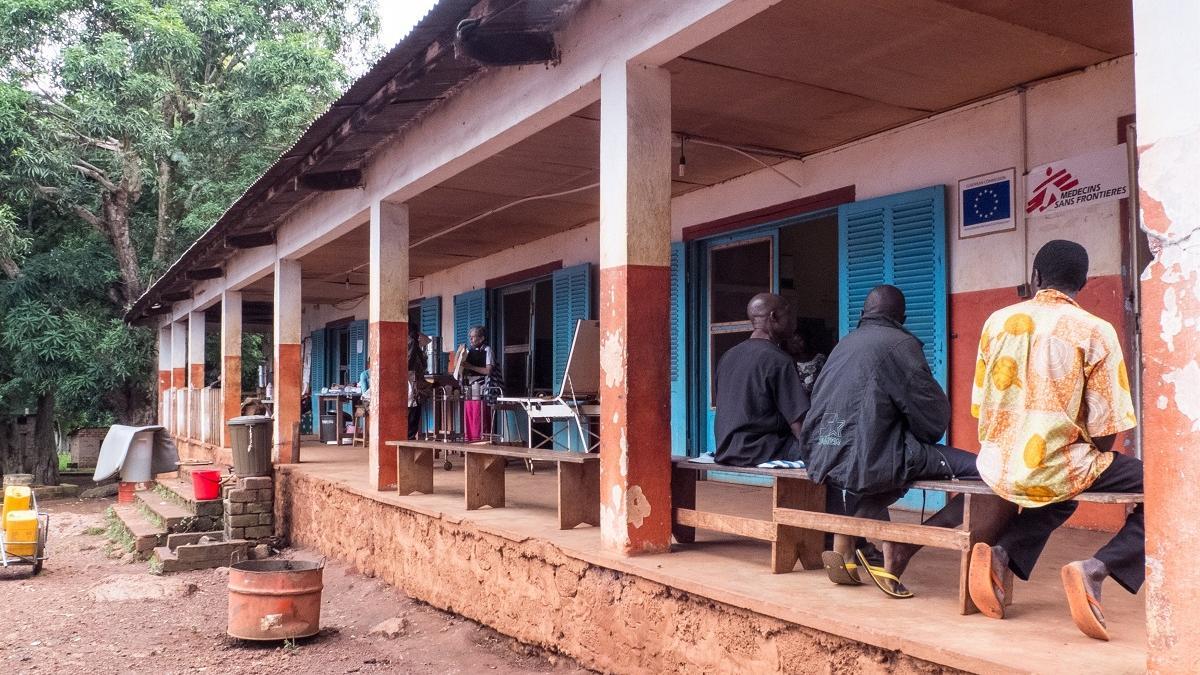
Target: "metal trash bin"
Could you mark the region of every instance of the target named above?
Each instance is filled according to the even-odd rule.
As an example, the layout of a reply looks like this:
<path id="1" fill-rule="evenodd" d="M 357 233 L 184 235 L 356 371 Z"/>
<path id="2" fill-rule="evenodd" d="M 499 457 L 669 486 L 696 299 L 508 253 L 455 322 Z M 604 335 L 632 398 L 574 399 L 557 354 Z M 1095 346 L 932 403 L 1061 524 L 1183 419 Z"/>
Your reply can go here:
<path id="1" fill-rule="evenodd" d="M 228 421 L 232 449 L 233 473 L 240 477 L 268 476 L 272 471 L 272 418 L 268 416 L 252 415 L 233 418 Z"/>

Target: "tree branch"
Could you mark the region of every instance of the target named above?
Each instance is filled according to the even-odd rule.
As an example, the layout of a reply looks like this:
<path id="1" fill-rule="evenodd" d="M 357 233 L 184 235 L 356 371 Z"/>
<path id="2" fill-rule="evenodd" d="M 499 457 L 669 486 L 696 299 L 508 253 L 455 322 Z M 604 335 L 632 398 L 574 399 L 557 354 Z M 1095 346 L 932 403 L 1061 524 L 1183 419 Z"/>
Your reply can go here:
<path id="1" fill-rule="evenodd" d="M 114 183 L 98 168 L 79 158 L 73 166 L 83 174 L 95 180 L 109 192 L 117 192 L 118 186 Z"/>
<path id="2" fill-rule="evenodd" d="M 20 268 L 14 260 L 10 257 L 8 255 L 0 254 L 0 270 L 11 280 L 15 280 L 20 276 L 21 272 Z"/>
<path id="3" fill-rule="evenodd" d="M 110 235 L 102 219 L 87 209 L 79 205 L 71 204 L 70 209 L 83 220 L 91 225 L 102 234 L 107 237 Z"/>

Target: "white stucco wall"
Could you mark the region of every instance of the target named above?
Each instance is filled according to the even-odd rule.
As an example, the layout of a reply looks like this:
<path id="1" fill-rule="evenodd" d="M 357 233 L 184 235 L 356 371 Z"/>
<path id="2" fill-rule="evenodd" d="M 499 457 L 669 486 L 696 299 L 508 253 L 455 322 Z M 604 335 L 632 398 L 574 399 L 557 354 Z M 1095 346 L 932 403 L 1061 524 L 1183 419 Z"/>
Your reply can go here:
<path id="1" fill-rule="evenodd" d="M 777 167 L 805 187 L 801 189 L 767 169 L 678 198 L 673 205 L 674 238 L 678 239 L 686 227 L 850 185 L 856 185 L 856 198 L 862 200 L 937 184 L 947 185 L 952 293 L 1019 285 L 1026 279 L 1024 224 L 1019 217 L 1017 231 L 963 240 L 957 240 L 957 184 L 958 180 L 1011 167 L 1017 167 L 1017 212 L 1023 212 L 1020 95 L 1014 92 L 980 104 L 969 106 L 815 155 L 802 162 L 788 162 Z M 1026 93 L 1028 165 L 1033 166 L 1116 145 L 1117 119 L 1134 111 L 1133 57 L 1124 57 L 1067 77 L 1032 87 Z M 1085 244 L 1090 251 L 1092 276 L 1118 274 L 1121 254 L 1119 208 L 1116 201 L 1029 219 L 1028 261 L 1042 243 L 1054 238 L 1070 238 Z"/>
<path id="2" fill-rule="evenodd" d="M 802 185 L 802 189 L 766 169 L 674 199 L 672 206 L 673 239 L 680 239 L 684 228 L 854 184 L 859 201 L 936 184 L 946 185 L 951 265 L 950 290 L 956 293 L 1020 285 L 1026 279 L 1029 262 L 1040 245 L 1052 238 L 1070 238 L 1085 244 L 1092 258 L 1092 276 L 1119 274 L 1121 253 L 1119 208 L 1116 202 L 1075 208 L 1056 215 L 1031 218 L 1027 224 L 1019 215 L 1017 230 L 964 240 L 957 239 L 957 181 L 1014 166 L 1017 170 L 1016 203 L 1018 214 L 1023 213 L 1024 178 L 1022 174 L 1021 95 L 1014 92 L 937 116 L 777 167 Z M 1063 78 L 1032 86 L 1026 93 L 1027 168 L 1116 145 L 1118 118 L 1134 111 L 1133 58 L 1124 57 Z M 410 298 L 443 296 L 443 331 L 453 325 L 453 295 L 480 287 L 487 280 L 560 259 L 564 266 L 598 261 L 598 223 L 592 223 L 411 281 Z M 367 302 L 350 309 L 305 305 L 305 332 L 343 317 L 366 318 Z"/>

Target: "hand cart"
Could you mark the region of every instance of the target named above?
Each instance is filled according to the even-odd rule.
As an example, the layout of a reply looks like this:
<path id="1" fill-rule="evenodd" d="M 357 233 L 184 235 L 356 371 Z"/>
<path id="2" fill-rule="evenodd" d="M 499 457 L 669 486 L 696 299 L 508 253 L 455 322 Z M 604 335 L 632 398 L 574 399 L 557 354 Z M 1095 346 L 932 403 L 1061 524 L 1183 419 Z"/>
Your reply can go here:
<path id="1" fill-rule="evenodd" d="M 42 569 L 44 560 L 48 557 L 45 552 L 49 525 L 49 514 L 38 511 L 36 493 L 31 498 L 31 508 L 37 515 L 36 541 L 6 541 L 5 528 L 0 527 L 0 566 L 6 568 L 17 565 L 32 565 L 32 574 L 37 575 Z M 28 554 L 15 553 L 14 550 Z"/>

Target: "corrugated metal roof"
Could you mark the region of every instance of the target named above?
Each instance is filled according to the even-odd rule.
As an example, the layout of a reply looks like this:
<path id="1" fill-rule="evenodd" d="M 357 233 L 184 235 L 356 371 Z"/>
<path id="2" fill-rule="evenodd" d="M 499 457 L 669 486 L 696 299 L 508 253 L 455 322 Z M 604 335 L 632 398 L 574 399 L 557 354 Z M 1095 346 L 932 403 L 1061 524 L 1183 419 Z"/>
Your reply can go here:
<path id="1" fill-rule="evenodd" d="M 453 48 L 454 28 L 478 5 L 486 4 L 495 14 L 497 28 L 550 26 L 581 0 L 440 0 L 397 45 L 385 54 L 304 130 L 300 137 L 172 265 L 126 312 L 126 321 L 135 322 L 145 317 L 148 309 L 157 305 L 163 292 L 192 285 L 185 275 L 189 269 L 212 266 L 229 256 L 223 241 L 227 235 L 272 230 L 292 208 L 315 193 L 294 180 L 302 173 L 332 171 L 360 166 L 385 140 L 415 123 L 480 71 L 478 64 L 457 58 Z"/>

